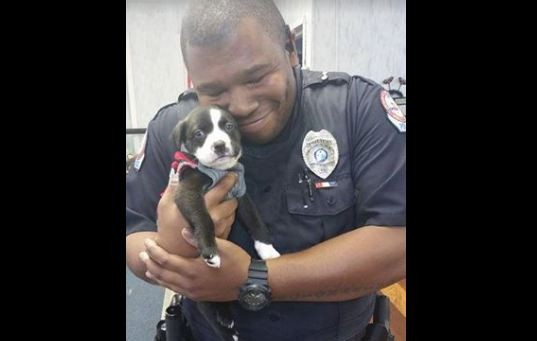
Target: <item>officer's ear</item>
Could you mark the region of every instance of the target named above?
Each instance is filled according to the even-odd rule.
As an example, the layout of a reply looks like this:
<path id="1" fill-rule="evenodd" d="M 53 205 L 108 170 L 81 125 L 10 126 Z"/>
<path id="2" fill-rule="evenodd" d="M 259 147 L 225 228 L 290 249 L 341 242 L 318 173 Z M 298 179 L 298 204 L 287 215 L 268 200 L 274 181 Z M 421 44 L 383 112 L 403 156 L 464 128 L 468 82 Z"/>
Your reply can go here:
<path id="1" fill-rule="evenodd" d="M 288 53 L 290 62 L 292 66 L 295 66 L 299 64 L 299 61 L 295 43 L 296 37 L 295 33 L 291 31 L 289 25 L 285 25 L 286 37 L 285 49 Z"/>
<path id="2" fill-rule="evenodd" d="M 294 35 L 292 31 L 290 29 L 289 25 L 285 25 L 285 29 L 284 27 L 286 39 L 285 48 L 287 51 L 291 53 L 292 52 L 295 50 L 293 45 L 294 39 Z"/>
<path id="3" fill-rule="evenodd" d="M 172 132 L 172 138 L 177 150 L 181 150 L 181 147 L 184 142 L 184 140 L 186 136 L 185 132 L 186 124 L 184 120 L 178 123 L 174 128 Z"/>

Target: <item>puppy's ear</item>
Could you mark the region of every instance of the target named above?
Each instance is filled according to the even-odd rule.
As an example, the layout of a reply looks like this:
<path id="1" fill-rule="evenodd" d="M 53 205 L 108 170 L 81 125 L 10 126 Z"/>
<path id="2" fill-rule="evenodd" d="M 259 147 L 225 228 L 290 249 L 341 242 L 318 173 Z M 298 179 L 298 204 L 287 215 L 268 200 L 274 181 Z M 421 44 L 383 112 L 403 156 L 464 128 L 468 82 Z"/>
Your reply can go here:
<path id="1" fill-rule="evenodd" d="M 186 125 L 184 121 L 180 121 L 174 128 L 172 132 L 172 138 L 177 150 L 180 150 L 186 136 L 185 135 L 185 129 Z"/>

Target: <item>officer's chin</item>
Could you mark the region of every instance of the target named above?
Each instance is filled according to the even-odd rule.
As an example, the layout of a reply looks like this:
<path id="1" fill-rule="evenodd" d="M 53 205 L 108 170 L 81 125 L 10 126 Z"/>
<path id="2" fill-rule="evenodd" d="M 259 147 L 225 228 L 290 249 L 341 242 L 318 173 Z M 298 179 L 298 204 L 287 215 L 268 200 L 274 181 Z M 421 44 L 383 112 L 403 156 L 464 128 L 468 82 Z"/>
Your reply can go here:
<path id="1" fill-rule="evenodd" d="M 276 136 L 273 134 L 268 134 L 264 135 L 259 133 L 254 134 L 242 133 L 241 131 L 241 135 L 243 143 L 243 144 L 250 145 L 264 145 L 274 140 Z"/>

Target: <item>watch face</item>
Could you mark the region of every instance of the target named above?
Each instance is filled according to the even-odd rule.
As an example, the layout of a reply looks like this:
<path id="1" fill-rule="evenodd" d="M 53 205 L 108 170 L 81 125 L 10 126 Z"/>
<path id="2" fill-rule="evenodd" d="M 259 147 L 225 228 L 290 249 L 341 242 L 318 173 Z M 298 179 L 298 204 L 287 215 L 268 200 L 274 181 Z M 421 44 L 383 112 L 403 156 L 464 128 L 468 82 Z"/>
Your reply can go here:
<path id="1" fill-rule="evenodd" d="M 258 285 L 254 284 L 245 288 L 242 292 L 239 300 L 241 305 L 247 310 L 256 311 L 261 309 L 268 305 L 271 302 L 267 296 L 270 292 L 265 287 Z"/>
<path id="2" fill-rule="evenodd" d="M 265 295 L 262 293 L 255 292 L 251 292 L 247 294 L 246 294 L 244 298 L 244 302 L 249 305 L 259 305 L 263 303 L 266 299 Z"/>

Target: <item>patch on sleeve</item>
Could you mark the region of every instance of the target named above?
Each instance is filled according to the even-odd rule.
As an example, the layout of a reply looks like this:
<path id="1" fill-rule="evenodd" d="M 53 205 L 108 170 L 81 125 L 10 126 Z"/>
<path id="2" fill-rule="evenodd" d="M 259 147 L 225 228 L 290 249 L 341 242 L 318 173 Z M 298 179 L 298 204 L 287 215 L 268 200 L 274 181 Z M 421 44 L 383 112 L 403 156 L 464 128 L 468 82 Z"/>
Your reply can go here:
<path id="1" fill-rule="evenodd" d="M 147 130 L 142 140 L 140 148 L 136 154 L 136 158 L 133 166 L 136 171 L 139 171 L 144 159 L 145 155 L 145 149 L 147 137 Z"/>
<path id="2" fill-rule="evenodd" d="M 381 101 L 387 113 L 388 118 L 397 129 L 401 132 L 406 132 L 406 118 L 405 116 L 399 107 L 386 90 L 382 90 L 380 93 Z"/>

